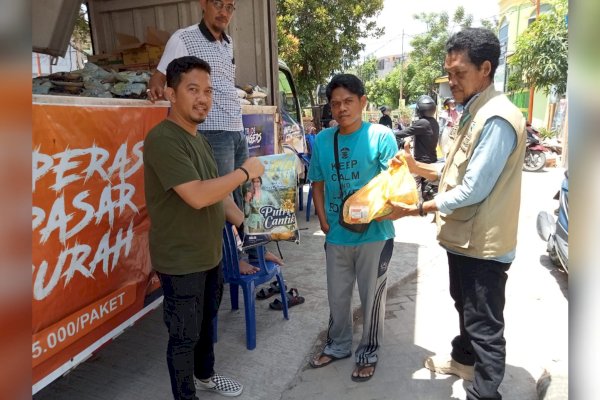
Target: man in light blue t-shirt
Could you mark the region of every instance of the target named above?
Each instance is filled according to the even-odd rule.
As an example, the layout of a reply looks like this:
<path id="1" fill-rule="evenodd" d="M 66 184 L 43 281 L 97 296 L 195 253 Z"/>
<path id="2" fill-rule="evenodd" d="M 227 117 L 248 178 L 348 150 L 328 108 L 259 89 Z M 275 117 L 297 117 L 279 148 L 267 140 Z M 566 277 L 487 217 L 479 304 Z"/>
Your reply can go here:
<path id="1" fill-rule="evenodd" d="M 337 360 L 349 357 L 352 353 L 352 322 L 351 301 L 354 285 L 357 281 L 364 319 L 363 334 L 355 353 L 356 366 L 350 378 L 355 381 L 367 381 L 373 376 L 378 358 L 377 353 L 383 337 L 386 291 L 386 274 L 393 248 L 394 227 L 390 221 L 371 222 L 367 230 L 362 233 L 353 232 L 340 225 L 338 221 L 343 199 L 366 184 L 387 167 L 387 163 L 396 153 L 397 147 L 393 132 L 385 126 L 362 122 L 362 112 L 367 102 L 363 84 L 356 76 L 349 74 L 341 74 L 334 76 L 325 91 L 331 107 L 333 117 L 339 126 L 326 129 L 317 135 L 312 152 L 308 178 L 313 182 L 314 202 L 321 228 L 326 235 L 326 265 L 330 321 L 326 346 L 320 354 L 311 360 L 310 365 L 314 368 L 323 367 Z M 336 169 L 335 144 L 336 135 L 339 164 Z"/>

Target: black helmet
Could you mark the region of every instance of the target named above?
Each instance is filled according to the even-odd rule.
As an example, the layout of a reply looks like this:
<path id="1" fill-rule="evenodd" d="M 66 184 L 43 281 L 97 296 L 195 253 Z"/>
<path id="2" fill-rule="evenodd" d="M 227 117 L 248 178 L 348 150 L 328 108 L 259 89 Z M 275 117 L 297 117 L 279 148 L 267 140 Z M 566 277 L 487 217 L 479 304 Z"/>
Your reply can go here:
<path id="1" fill-rule="evenodd" d="M 384 112 L 390 110 L 390 108 L 389 107 L 384 105 L 384 106 L 379 107 L 379 109 L 381 113 L 386 113 Z"/>
<path id="2" fill-rule="evenodd" d="M 415 109 L 418 116 L 421 117 L 434 117 L 436 109 L 436 105 L 434 101 L 429 95 L 423 95 L 418 98 Z"/>

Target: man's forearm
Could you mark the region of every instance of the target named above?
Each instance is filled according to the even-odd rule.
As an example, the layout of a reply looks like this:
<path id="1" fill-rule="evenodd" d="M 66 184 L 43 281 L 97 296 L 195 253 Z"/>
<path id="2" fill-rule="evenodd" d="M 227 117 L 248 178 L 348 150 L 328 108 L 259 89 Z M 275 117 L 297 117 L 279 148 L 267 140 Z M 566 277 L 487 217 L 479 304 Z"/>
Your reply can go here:
<path id="1" fill-rule="evenodd" d="M 435 181 L 439 179 L 438 169 L 435 163 L 432 164 L 415 161 L 413 166 L 412 164 L 409 168 L 410 172 L 418 175 L 430 181 Z"/>
<path id="2" fill-rule="evenodd" d="M 199 180 L 188 182 L 177 186 L 173 188 L 182 199 L 189 205 L 197 209 L 209 206 L 222 200 L 229 195 L 246 180 L 246 175 L 242 170 L 237 169 L 226 175 L 221 177 L 203 181 Z"/>
<path id="3" fill-rule="evenodd" d="M 232 196 L 227 196 L 223 201 L 224 209 L 227 221 L 238 227 L 243 223 L 244 219 L 244 214 L 235 203 L 232 198 Z"/>

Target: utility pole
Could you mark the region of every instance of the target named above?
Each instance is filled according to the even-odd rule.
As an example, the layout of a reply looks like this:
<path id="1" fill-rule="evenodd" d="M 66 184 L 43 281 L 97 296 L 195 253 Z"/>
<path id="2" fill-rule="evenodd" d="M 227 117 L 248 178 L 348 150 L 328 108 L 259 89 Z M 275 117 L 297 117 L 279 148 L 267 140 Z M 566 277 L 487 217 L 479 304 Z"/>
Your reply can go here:
<path id="1" fill-rule="evenodd" d="M 530 88 L 529 95 L 528 116 L 527 120 L 531 123 L 532 122 L 533 114 L 533 107 L 535 91 L 535 87 L 531 86 Z M 536 21 L 539 16 L 540 10 L 540 0 L 531 0 L 532 2 L 536 7 Z"/>
<path id="2" fill-rule="evenodd" d="M 400 87 L 399 96 L 400 94 L 399 101 L 399 108 L 402 104 L 403 94 L 403 76 L 404 56 L 404 28 L 402 31 L 401 56 L 401 61 L 400 82 Z"/>

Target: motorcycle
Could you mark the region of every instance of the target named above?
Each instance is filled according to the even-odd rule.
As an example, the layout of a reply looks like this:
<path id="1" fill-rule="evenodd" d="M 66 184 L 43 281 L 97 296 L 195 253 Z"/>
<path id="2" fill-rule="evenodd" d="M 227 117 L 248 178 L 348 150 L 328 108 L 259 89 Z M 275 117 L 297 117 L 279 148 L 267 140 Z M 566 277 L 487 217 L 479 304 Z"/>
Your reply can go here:
<path id="1" fill-rule="evenodd" d="M 439 186 L 439 180 L 434 181 L 424 180 L 423 184 L 422 193 L 423 201 L 426 201 L 434 199 L 436 195 L 437 197 Z M 440 158 L 436 163 L 445 163 L 445 158 Z"/>
<path id="2" fill-rule="evenodd" d="M 422 196 L 422 201 L 427 201 L 432 200 L 436 196 L 438 192 L 439 180 L 434 181 L 430 181 L 420 177 L 414 174 L 417 185 L 418 191 L 420 191 Z M 413 138 L 400 138 L 396 137 L 398 148 L 407 151 L 413 151 Z M 444 163 L 446 159 L 442 158 L 437 160 L 437 163 Z M 406 142 L 410 143 L 410 149 L 407 150 L 405 147 Z"/>
<path id="3" fill-rule="evenodd" d="M 535 133 L 538 133 L 530 126 L 527 127 L 527 132 L 526 149 L 523 167 L 523 170 L 533 172 L 542 170 L 546 163 L 545 151 L 547 151 L 546 147 L 541 144 L 539 136 Z"/>
<path id="4" fill-rule="evenodd" d="M 431 182 L 433 181 L 425 180 L 423 184 L 424 184 L 424 186 L 422 190 L 422 193 L 423 201 L 428 201 L 434 199 L 438 192 L 438 185 L 439 181 Z"/>
<path id="5" fill-rule="evenodd" d="M 568 274 L 568 224 L 569 220 L 568 215 L 568 171 L 566 171 L 564 179 L 561 185 L 561 188 L 554 198 L 559 200 L 559 208 L 555 211 L 556 217 L 545 211 L 541 211 L 538 215 L 536 225 L 538 234 L 542 240 L 547 241 L 547 251 L 552 262 L 555 266 L 562 267 Z"/>

